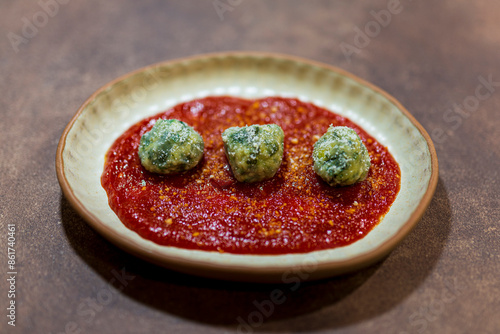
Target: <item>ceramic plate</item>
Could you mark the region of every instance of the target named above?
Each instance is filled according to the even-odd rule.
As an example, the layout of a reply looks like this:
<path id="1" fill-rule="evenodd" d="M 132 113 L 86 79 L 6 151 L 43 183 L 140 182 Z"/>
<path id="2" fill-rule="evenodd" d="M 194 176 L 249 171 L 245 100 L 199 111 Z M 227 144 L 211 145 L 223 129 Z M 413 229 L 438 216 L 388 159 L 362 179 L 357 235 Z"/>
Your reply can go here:
<path id="1" fill-rule="evenodd" d="M 56 160 L 58 178 L 63 191 L 70 203 L 91 226 L 109 240 L 126 251 L 157 264 L 179 271 L 208 277 L 248 281 L 273 282 L 285 282 L 301 271 L 301 279 L 317 279 L 351 271 L 373 263 L 386 255 L 406 236 L 419 220 L 430 202 L 437 183 L 438 167 L 436 154 L 430 138 L 423 128 L 398 101 L 380 89 L 344 71 L 328 65 L 283 55 L 244 52 L 204 55 L 161 63 L 149 66 L 118 78 L 96 91 L 79 109 L 66 128 L 59 143 Z M 354 121 L 389 149 L 401 168 L 401 189 L 390 210 L 383 219 L 366 237 L 348 246 L 302 254 L 272 255 L 244 255 L 183 249 L 158 245 L 141 237 L 124 226 L 108 205 L 107 196 L 100 182 L 106 152 L 117 137 L 135 123 L 146 117 L 159 113 L 179 103 L 202 97 L 228 95 L 245 98 L 259 98 L 269 96 L 295 97 L 333 111 Z"/>

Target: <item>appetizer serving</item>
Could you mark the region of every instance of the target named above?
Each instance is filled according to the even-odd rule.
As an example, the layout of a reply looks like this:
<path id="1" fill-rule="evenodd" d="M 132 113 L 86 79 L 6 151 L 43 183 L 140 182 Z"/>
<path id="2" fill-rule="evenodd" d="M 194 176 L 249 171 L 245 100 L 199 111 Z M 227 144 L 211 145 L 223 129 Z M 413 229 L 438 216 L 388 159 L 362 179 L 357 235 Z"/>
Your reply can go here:
<path id="1" fill-rule="evenodd" d="M 228 52 L 190 57 L 154 64 L 117 78 L 96 91 L 82 105 L 66 127 L 60 139 L 56 157 L 57 176 L 66 199 L 88 224 L 106 239 L 131 254 L 171 269 L 207 277 L 256 282 L 281 282 L 292 274 L 300 272 L 300 280 L 318 279 L 352 271 L 373 263 L 386 256 L 415 226 L 432 199 L 438 181 L 438 163 L 433 144 L 426 131 L 396 99 L 368 82 L 333 66 L 286 55 L 250 52 Z M 254 182 L 239 181 L 226 155 L 222 133 L 232 127 L 244 128 L 274 123 L 283 129 L 283 157 L 276 174 L 268 179 Z M 165 173 L 150 172 L 140 163 L 139 150 L 141 136 L 151 130 L 158 119 L 182 121 L 202 137 L 204 143 L 202 159 L 186 172 L 173 172 L 180 161 L 186 169 L 196 162 L 196 155 L 185 157 L 178 151 L 173 159 L 158 158 Z M 330 125 L 352 128 L 367 148 L 371 164 L 366 178 L 348 186 L 328 185 L 331 171 L 331 180 L 345 180 L 336 171 L 349 170 L 347 150 L 340 152 L 336 163 L 318 160 L 326 172 L 326 181 L 314 171 L 313 145 L 328 131 Z M 129 194 L 138 198 L 125 197 L 131 208 L 140 208 L 137 217 L 145 221 L 148 214 L 154 218 L 137 233 L 119 219 L 135 214 L 124 209 L 112 210 L 109 203 L 119 203 L 125 189 L 114 188 L 117 192 L 109 197 L 102 185 L 103 181 L 130 188 Z M 212 123 L 209 112 L 197 113 L 201 106 L 195 101 L 213 95 L 236 107 L 229 118 L 222 115 L 230 108 L 219 109 L 219 120 Z M 265 95 L 299 99 L 280 102 L 284 110 L 265 107 Z M 134 173 L 112 156 L 113 149 L 117 153 L 130 151 L 129 161 L 137 167 Z M 384 183 L 380 169 L 394 166 L 392 180 L 401 183 L 396 196 L 395 183 Z M 108 162 L 123 170 L 103 176 L 103 169 Z M 177 245 L 158 244 L 153 238 L 162 239 L 167 233 Z M 383 215 L 374 228 L 369 222 L 371 215 Z M 337 219 L 356 220 L 361 224 L 336 224 Z M 242 219 L 249 219 L 240 230 L 232 227 Z M 154 180 L 167 180 L 170 184 L 161 189 Z M 195 217 L 202 224 L 191 224 L 181 221 Z M 146 161 L 155 157 L 154 150 L 146 150 Z M 253 234 L 260 237 L 251 242 L 242 238 Z M 202 215 L 200 208 L 211 206 L 211 210 Z M 399 172 L 389 155 L 388 149 L 399 166 Z M 221 240 L 233 240 L 234 244 L 223 244 Z M 240 171 L 253 173 L 246 165 Z M 378 197 L 370 200 L 374 188 Z M 210 103 L 204 103 L 203 109 L 210 109 Z M 236 96 L 235 100 L 220 96 Z M 335 151 L 329 157 L 335 159 Z"/>
<path id="2" fill-rule="evenodd" d="M 272 97 L 256 100 L 249 100 L 232 97 L 208 97 L 180 104 L 158 115 L 145 119 L 133 126 L 117 139 L 107 154 L 102 183 L 108 195 L 110 206 L 125 225 L 143 237 L 159 244 L 183 248 L 244 254 L 277 254 L 302 253 L 347 245 L 364 237 L 380 221 L 395 199 L 400 187 L 400 173 L 398 165 L 387 149 L 350 120 L 312 104 L 289 98 Z"/>

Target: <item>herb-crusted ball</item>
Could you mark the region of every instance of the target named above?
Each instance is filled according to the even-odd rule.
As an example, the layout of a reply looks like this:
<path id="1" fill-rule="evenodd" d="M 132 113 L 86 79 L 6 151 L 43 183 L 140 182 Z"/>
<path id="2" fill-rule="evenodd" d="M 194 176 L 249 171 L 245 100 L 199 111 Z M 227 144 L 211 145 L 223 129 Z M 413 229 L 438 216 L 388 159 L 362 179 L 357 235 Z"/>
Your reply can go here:
<path id="1" fill-rule="evenodd" d="M 196 166 L 203 156 L 204 144 L 202 137 L 191 127 L 185 123 L 181 121 L 173 119 L 167 120 L 159 119 L 155 124 L 152 129 L 141 137 L 138 153 L 142 164 L 148 171 L 163 174 L 172 174 L 186 171 Z"/>
<path id="2" fill-rule="evenodd" d="M 254 125 L 243 127 L 233 127 L 226 129 L 222 135 L 225 151 L 235 178 L 241 182 L 257 182 L 272 178 L 276 173 L 280 166 L 282 161 L 284 148 L 284 132 L 277 124 L 267 124 L 265 125 Z"/>
<path id="3" fill-rule="evenodd" d="M 314 167 L 315 172 L 326 182 L 331 186 L 344 186 L 351 185 L 366 178 L 371 164 L 369 155 L 365 146 L 357 134 L 353 129 L 347 127 L 341 126 L 336 127 L 330 126 L 328 130 L 314 145 L 313 153 Z"/>

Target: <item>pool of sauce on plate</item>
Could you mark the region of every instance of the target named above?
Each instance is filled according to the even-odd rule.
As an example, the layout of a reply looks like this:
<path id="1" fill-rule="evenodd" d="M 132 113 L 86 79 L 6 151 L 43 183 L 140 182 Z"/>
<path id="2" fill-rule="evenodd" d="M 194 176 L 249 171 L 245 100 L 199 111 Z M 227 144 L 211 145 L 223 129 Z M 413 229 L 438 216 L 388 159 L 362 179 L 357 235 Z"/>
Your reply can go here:
<path id="1" fill-rule="evenodd" d="M 231 97 L 209 97 L 180 104 L 162 113 L 137 123 L 117 139 L 107 153 L 101 182 L 108 195 L 110 207 L 127 227 L 141 236 L 158 244 L 190 249 L 246 254 L 270 254 L 303 253 L 348 245 L 366 236 L 388 211 L 400 188 L 400 168 L 387 149 L 357 125 L 346 118 L 314 105 L 291 98 L 270 97 L 258 100 L 249 100 Z M 285 146 L 283 162 L 276 175 L 271 180 L 250 184 L 237 182 L 232 175 L 224 152 L 221 134 L 228 127 L 271 123 L 281 126 L 285 134 Z M 161 175 L 150 173 L 142 167 L 137 152 L 141 136 L 152 128 L 156 119 L 181 119 L 203 136 L 205 144 L 204 157 L 197 167 L 180 175 Z M 366 180 L 348 187 L 330 187 L 314 173 L 312 157 L 313 144 L 331 125 L 351 127 L 357 132 L 369 151 L 372 165 Z"/>

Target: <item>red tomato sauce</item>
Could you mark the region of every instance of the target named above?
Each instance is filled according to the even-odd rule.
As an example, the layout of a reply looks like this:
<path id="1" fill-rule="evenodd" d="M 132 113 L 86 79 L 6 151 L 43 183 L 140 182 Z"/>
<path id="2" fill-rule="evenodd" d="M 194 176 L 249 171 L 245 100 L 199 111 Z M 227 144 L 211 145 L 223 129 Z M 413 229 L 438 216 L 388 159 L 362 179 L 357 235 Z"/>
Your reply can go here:
<path id="1" fill-rule="evenodd" d="M 162 113 L 139 122 L 117 139 L 107 153 L 101 182 L 108 195 L 110 207 L 127 227 L 141 236 L 158 244 L 190 249 L 246 254 L 271 254 L 302 253 L 348 245 L 366 236 L 388 211 L 400 188 L 400 168 L 388 150 L 358 126 L 346 118 L 311 104 L 290 98 L 270 97 L 258 100 L 248 100 L 231 97 L 209 97 L 180 104 Z M 285 145 L 283 163 L 275 176 L 271 180 L 250 184 L 237 182 L 233 176 L 224 152 L 221 134 L 228 127 L 272 123 L 280 125 L 285 133 Z M 149 172 L 142 167 L 137 153 L 141 136 L 152 128 L 156 119 L 180 119 L 194 128 L 204 138 L 205 148 L 203 159 L 194 169 L 179 175 L 160 175 Z M 351 127 L 357 132 L 369 151 L 372 165 L 366 180 L 348 187 L 329 187 L 313 170 L 312 152 L 315 141 L 326 132 L 330 124 Z"/>

